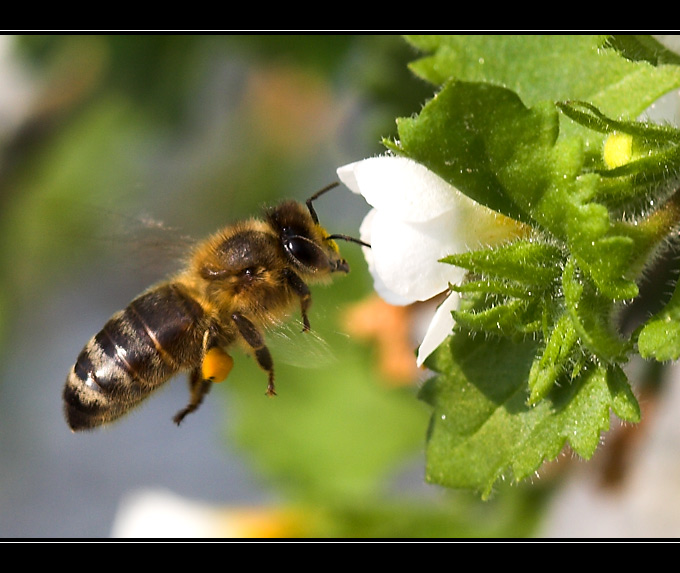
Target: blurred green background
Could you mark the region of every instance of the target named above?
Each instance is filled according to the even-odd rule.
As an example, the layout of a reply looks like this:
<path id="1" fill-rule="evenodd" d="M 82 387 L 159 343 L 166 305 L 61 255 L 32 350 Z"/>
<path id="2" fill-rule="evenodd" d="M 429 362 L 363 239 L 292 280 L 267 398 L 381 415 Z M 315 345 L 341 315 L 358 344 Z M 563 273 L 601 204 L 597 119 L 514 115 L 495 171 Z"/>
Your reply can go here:
<path id="1" fill-rule="evenodd" d="M 501 488 L 493 500 L 481 503 L 473 493 L 444 491 L 423 484 L 423 446 L 430 412 L 417 398 L 417 382 L 396 384 L 377 366 L 375 345 L 350 335 L 347 321 L 352 306 L 371 294 L 371 281 L 358 246 L 341 244 L 353 271 L 328 287 L 313 289 L 312 336 L 300 339 L 295 328 L 271 336 L 279 397 L 265 399 L 266 378 L 247 356 L 236 355 L 236 366 L 228 381 L 215 387 L 200 410 L 176 429 L 170 417 L 187 402 L 186 383 L 179 377 L 122 422 L 93 433 L 71 435 L 61 416 L 61 391 L 67 372 L 85 343 L 117 309 L 173 268 L 185 237 L 199 238 L 280 198 L 304 199 L 334 179 L 337 166 L 383 152 L 379 138 L 396 134 L 394 118 L 416 113 L 433 90 L 408 72 L 407 65 L 416 55 L 401 38 L 389 35 L 369 36 L 164 36 L 160 35 L 1 37 L 0 81 L 0 352 L 0 537 L 102 537 L 111 535 L 122 500 L 140 490 L 166 491 L 213 508 L 252 508 L 275 523 L 280 509 L 298 516 L 275 529 L 278 535 L 373 537 L 525 536 L 535 534 L 552 482 Z M 356 235 L 367 205 L 342 187 L 316 203 L 321 221 L 329 231 Z"/>

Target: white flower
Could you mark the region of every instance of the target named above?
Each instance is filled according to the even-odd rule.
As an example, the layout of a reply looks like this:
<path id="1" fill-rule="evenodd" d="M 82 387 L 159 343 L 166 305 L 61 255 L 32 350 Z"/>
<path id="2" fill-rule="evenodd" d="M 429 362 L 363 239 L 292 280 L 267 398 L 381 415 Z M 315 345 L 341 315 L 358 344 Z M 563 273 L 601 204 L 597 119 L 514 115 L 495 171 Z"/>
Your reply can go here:
<path id="1" fill-rule="evenodd" d="M 509 219 L 475 202 L 420 164 L 407 158 L 392 156 L 380 156 L 345 165 L 337 170 L 340 180 L 352 191 L 363 196 L 373 208 L 366 216 L 360 228 L 361 239 L 372 246 L 363 250 L 374 281 L 374 288 L 386 302 L 396 305 L 404 305 L 427 300 L 448 290 L 450 283 L 460 283 L 465 273 L 463 269 L 438 261 L 443 257 L 498 243 L 518 235 L 520 225 Z M 417 361 L 418 367 L 451 332 L 454 324 L 451 311 L 458 307 L 458 294 L 452 291 L 434 314 L 418 351 Z"/>
<path id="2" fill-rule="evenodd" d="M 310 517 L 305 509 L 301 508 L 270 506 L 260 506 L 224 507 L 184 498 L 170 491 L 150 489 L 127 493 L 119 505 L 112 529 L 112 537 L 117 538 L 283 538 L 300 536 L 310 522 Z"/>

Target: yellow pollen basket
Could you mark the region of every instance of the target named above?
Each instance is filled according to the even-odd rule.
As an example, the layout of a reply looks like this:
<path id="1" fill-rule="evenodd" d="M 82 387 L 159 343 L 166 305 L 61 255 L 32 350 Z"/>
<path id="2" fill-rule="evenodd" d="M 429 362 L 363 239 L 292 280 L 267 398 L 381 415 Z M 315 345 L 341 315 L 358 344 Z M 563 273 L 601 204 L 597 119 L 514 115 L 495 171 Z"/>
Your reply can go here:
<path id="1" fill-rule="evenodd" d="M 202 376 L 204 380 L 210 380 L 216 383 L 222 382 L 227 378 L 233 367 L 234 362 L 232 357 L 219 347 L 213 347 L 206 352 L 201 367 Z"/>

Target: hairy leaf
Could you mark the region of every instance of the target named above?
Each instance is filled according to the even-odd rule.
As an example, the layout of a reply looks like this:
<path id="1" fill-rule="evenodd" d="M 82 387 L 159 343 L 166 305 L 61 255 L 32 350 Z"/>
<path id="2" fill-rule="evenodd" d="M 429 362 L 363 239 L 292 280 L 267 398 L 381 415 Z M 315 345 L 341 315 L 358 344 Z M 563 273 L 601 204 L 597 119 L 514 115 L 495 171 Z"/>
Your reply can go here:
<path id="1" fill-rule="evenodd" d="M 678 86 L 678 70 L 677 59 L 656 41 L 642 37 L 635 37 L 638 57 L 631 57 L 632 49 L 624 49 L 620 36 L 612 38 L 604 35 L 483 35 L 461 36 L 442 35 L 438 36 L 407 36 L 408 40 L 427 55 L 411 64 L 412 71 L 436 85 L 442 85 L 451 78 L 472 81 L 480 81 L 505 86 L 516 92 L 527 105 L 531 106 L 540 101 L 583 100 L 596 105 L 612 117 L 635 118 L 658 98 Z M 594 132 L 586 137 L 587 144 L 596 146 L 601 139 Z M 566 135 L 571 136 L 576 125 L 565 122 Z"/>
<path id="2" fill-rule="evenodd" d="M 537 470 L 544 461 L 554 459 L 568 442 L 574 452 L 586 458 L 590 457 L 598 445 L 601 432 L 609 428 L 611 409 L 626 420 L 635 421 L 639 419 L 639 408 L 619 367 L 588 365 L 573 381 L 561 377 L 561 385 L 556 387 L 536 406 L 527 405 L 528 392 L 526 380 L 536 353 L 536 343 L 531 341 L 513 342 L 506 338 L 494 338 L 486 340 L 463 333 L 450 338 L 430 361 L 429 366 L 440 373 L 422 388 L 421 397 L 433 406 L 427 450 L 427 481 L 448 486 L 479 489 L 485 497 L 489 495 L 498 479 L 522 480 Z"/>
<path id="3" fill-rule="evenodd" d="M 676 285 L 676 288 L 671 299 L 662 310 L 650 319 L 642 329 L 638 337 L 638 348 L 642 358 L 652 358 L 659 361 L 676 360 L 680 357 L 680 285 Z"/>
<path id="4" fill-rule="evenodd" d="M 677 199 L 663 203 L 676 190 L 680 171 L 680 138 L 677 130 L 634 121 L 659 96 L 680 85 L 679 59 L 647 37 L 567 36 L 408 36 L 409 41 L 425 54 L 411 69 L 440 89 L 417 116 L 398 120 L 399 139 L 387 146 L 429 168 L 475 201 L 533 228 L 531 240 L 447 257 L 441 261 L 469 270 L 467 282 L 450 287 L 461 294 L 454 333 L 427 362 L 438 374 L 423 387 L 421 397 L 433 406 L 428 443 L 427 479 L 447 486 L 475 488 L 488 495 L 499 478 L 524 479 L 568 445 L 580 456 L 590 457 L 608 426 L 611 412 L 626 421 L 639 421 L 639 408 L 622 367 L 634 349 L 634 340 L 618 334 L 613 320 L 618 302 L 637 297 L 640 277 L 655 248 L 680 219 Z M 640 353 L 661 360 L 680 357 L 680 294 L 676 294 L 666 308 L 639 332 Z M 614 165 L 605 161 L 603 149 L 608 137 L 614 132 L 630 135 L 630 148 Z"/>

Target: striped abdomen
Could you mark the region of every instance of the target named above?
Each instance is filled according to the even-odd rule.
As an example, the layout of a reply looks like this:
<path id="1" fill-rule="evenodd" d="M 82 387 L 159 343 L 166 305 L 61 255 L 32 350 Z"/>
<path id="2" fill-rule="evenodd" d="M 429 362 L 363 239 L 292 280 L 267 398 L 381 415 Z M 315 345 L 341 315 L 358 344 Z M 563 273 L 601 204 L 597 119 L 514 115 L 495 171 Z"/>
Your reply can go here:
<path id="1" fill-rule="evenodd" d="M 169 283 L 146 292 L 132 301 L 127 308 L 113 315 L 100 332 L 91 339 L 80 354 L 68 377 L 63 391 L 66 419 L 72 431 L 93 428 L 116 419 L 132 408 L 176 373 L 196 366 L 201 362 L 204 318 L 203 309 L 179 284 Z"/>

